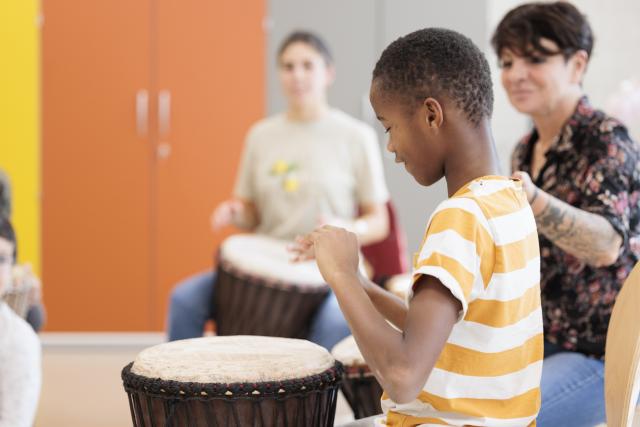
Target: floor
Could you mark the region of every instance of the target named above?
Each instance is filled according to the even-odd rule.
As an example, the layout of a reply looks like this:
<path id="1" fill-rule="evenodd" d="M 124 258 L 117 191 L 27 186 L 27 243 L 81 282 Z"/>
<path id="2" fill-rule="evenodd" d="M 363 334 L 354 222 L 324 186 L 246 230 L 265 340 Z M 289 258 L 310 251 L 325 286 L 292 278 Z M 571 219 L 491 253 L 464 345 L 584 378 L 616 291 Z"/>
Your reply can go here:
<path id="1" fill-rule="evenodd" d="M 132 425 L 127 398 L 119 375 L 123 367 L 134 359 L 137 353 L 142 349 L 163 341 L 164 337 L 160 334 L 61 334 L 43 333 L 43 385 L 35 427 L 115 427 Z M 336 425 L 352 420 L 354 416 L 343 397 L 339 396 L 336 420 Z"/>
<path id="2" fill-rule="evenodd" d="M 41 337 L 43 345 L 43 385 L 35 427 L 115 427 L 132 425 L 128 403 L 120 377 L 120 372 L 125 365 L 132 361 L 140 350 L 163 341 L 165 337 L 161 334 L 66 334 L 42 333 Z M 353 420 L 352 412 L 341 394 L 338 400 L 335 424 L 338 425 Z M 640 411 L 637 411 L 634 427 L 640 427 Z"/>

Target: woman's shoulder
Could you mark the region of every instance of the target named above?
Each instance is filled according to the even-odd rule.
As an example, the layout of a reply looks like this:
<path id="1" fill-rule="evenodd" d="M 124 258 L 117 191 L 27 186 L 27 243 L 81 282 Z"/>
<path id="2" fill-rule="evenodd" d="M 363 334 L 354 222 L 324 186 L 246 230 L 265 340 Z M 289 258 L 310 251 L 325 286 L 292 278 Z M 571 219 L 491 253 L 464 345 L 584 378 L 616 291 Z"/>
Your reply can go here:
<path id="1" fill-rule="evenodd" d="M 582 129 L 593 136 L 615 134 L 626 140 L 630 140 L 629 133 L 625 124 L 615 117 L 610 115 L 604 111 L 592 107 L 587 101 L 579 103 L 576 112 L 570 120 L 572 125 Z"/>
<path id="2" fill-rule="evenodd" d="M 263 118 L 254 123 L 248 130 L 248 136 L 254 136 L 264 134 L 274 130 L 279 129 L 286 125 L 286 119 L 284 113 L 281 113 Z"/>
<path id="3" fill-rule="evenodd" d="M 245 136 L 245 148 L 251 150 L 262 149 L 265 147 L 269 147 L 274 143 L 278 141 L 283 132 L 286 132 L 286 119 L 283 113 L 261 119 L 253 124 L 248 130 Z"/>
<path id="4" fill-rule="evenodd" d="M 594 109 L 588 114 L 583 116 L 576 134 L 582 142 L 583 148 L 610 153 L 615 150 L 613 147 L 624 150 L 637 157 L 640 153 L 640 145 L 632 139 L 626 125 L 616 118 L 599 109 Z"/>

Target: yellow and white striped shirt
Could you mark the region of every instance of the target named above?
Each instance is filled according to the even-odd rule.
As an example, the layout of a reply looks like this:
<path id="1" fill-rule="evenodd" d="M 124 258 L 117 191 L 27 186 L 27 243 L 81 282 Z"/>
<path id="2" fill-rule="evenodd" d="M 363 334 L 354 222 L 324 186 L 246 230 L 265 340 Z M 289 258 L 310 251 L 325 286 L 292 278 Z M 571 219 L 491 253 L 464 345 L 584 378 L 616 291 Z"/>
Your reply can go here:
<path id="1" fill-rule="evenodd" d="M 540 406 L 540 382 L 543 354 L 542 321 L 540 299 L 540 265 L 538 239 L 535 221 L 520 182 L 502 177 L 487 176 L 474 180 L 466 185 L 453 196 L 440 204 L 430 219 L 420 252 L 415 255 L 413 277 L 414 284 L 422 274 L 438 278 L 462 304 L 462 311 L 432 372 L 417 399 L 407 404 L 397 404 L 383 394 L 381 402 L 387 416 L 376 421 L 380 426 L 464 426 L 533 426 Z"/>

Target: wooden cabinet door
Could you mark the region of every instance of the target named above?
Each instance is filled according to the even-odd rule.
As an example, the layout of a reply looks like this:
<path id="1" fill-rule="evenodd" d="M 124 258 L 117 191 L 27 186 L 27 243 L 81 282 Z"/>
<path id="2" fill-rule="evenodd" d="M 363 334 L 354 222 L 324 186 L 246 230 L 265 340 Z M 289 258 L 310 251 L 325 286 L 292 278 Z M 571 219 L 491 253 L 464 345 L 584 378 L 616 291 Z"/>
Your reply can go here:
<path id="1" fill-rule="evenodd" d="M 155 14 L 157 34 L 153 45 L 157 52 L 154 64 L 158 105 L 155 195 L 153 219 L 155 229 L 154 244 L 156 296 L 153 302 L 155 306 L 154 326 L 159 329 L 164 327 L 169 292 L 177 281 L 201 270 L 211 269 L 215 250 L 227 233 L 212 233 L 209 218 L 214 206 L 230 196 L 245 135 L 250 125 L 264 115 L 265 46 L 266 42 L 262 25 L 265 14 L 265 0 L 252 0 L 244 2 L 188 0 L 155 0 Z"/>
<path id="2" fill-rule="evenodd" d="M 150 1 L 111 0 L 107 1 L 54 0 L 42 2 L 44 16 L 42 53 L 43 81 L 43 270 L 44 298 L 48 311 L 48 330 L 68 331 L 149 330 L 152 324 L 151 288 L 151 203 L 152 151 L 145 118 L 145 89 L 149 94 L 150 74 Z"/>
<path id="3" fill-rule="evenodd" d="M 245 133 L 251 124 L 264 115 L 264 38 L 262 23 L 265 12 L 264 0 L 254 0 L 250 3 L 156 0 L 132 3 L 118 0 L 101 3 L 64 0 L 44 3 L 43 56 L 43 273 L 46 305 L 49 311 L 48 330 L 67 331 L 102 331 L 163 330 L 169 292 L 177 281 L 190 274 L 212 266 L 213 253 L 226 234 L 212 234 L 208 217 L 216 204 L 230 196 Z"/>

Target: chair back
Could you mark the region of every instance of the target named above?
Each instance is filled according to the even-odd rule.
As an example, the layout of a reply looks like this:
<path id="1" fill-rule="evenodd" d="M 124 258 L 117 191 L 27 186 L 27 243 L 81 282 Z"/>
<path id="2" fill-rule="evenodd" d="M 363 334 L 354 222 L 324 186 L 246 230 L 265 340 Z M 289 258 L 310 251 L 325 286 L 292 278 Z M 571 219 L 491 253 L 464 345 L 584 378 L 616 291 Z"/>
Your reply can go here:
<path id="1" fill-rule="evenodd" d="M 605 396 L 607 427 L 631 427 L 640 389 L 639 373 L 640 363 L 640 261 L 635 266 L 626 280 L 616 300 L 608 328 L 606 347 L 605 372 Z"/>
<path id="2" fill-rule="evenodd" d="M 390 200 L 386 205 L 389 219 L 389 234 L 385 239 L 379 242 L 362 247 L 362 253 L 373 269 L 373 276 L 374 280 L 388 277 L 407 272 L 408 268 L 408 260 L 406 238 L 404 232 L 399 223 L 393 204 Z"/>

